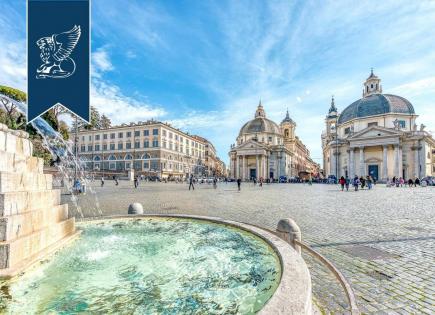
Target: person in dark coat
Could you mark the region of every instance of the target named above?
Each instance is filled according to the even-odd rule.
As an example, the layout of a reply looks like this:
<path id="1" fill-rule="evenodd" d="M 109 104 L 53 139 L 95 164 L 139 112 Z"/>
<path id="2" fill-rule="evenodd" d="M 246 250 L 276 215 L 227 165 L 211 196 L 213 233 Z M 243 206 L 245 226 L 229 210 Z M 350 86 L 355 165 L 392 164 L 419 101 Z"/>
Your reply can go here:
<path id="1" fill-rule="evenodd" d="M 192 173 L 189 179 L 189 191 L 192 187 L 192 190 L 196 189 L 194 187 L 194 178 Z"/>
<path id="2" fill-rule="evenodd" d="M 242 190 L 241 189 L 241 180 L 239 177 L 237 180 L 238 191 Z"/>

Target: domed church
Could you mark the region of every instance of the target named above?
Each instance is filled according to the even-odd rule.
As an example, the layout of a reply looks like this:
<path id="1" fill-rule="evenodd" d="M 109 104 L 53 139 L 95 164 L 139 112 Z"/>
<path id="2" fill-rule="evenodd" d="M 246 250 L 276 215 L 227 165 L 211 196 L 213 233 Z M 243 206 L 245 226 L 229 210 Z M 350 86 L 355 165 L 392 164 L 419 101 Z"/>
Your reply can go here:
<path id="1" fill-rule="evenodd" d="M 254 118 L 243 125 L 236 140 L 236 143 L 232 145 L 229 153 L 230 161 L 230 169 L 231 177 L 249 180 L 254 178 L 259 179 L 278 179 L 283 176 L 288 177 L 305 176 L 309 174 L 317 175 L 319 169 L 319 165 L 312 161 L 307 148 L 295 134 L 296 123 L 290 117 L 288 111 L 284 119 L 279 125 L 266 117 L 266 113 L 260 100 Z"/>
<path id="2" fill-rule="evenodd" d="M 417 117 L 413 105 L 406 99 L 400 96 L 389 94 L 383 94 L 380 78 L 372 72 L 364 83 L 363 97 L 349 105 L 339 114 L 333 97 L 326 119 L 326 129 L 322 134 L 322 140 L 324 171 L 325 175 L 346 176 L 353 177 L 370 175 L 377 180 L 382 181 L 396 177 L 410 178 L 430 176 L 435 175 L 435 140 L 425 129 L 424 125 L 417 126 L 416 121 Z"/>

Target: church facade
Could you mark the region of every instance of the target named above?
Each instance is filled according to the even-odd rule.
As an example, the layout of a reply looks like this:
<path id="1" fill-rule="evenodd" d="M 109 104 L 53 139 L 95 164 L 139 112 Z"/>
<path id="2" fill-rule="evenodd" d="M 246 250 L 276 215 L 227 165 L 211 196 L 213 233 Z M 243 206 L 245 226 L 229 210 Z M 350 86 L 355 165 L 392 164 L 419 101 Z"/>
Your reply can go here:
<path id="1" fill-rule="evenodd" d="M 285 118 L 279 125 L 267 118 L 265 110 L 260 102 L 255 113 L 254 119 L 249 121 L 243 125 L 236 140 L 236 143 L 232 145 L 229 153 L 230 163 L 230 176 L 244 180 L 257 179 L 278 179 L 283 176 L 287 177 L 306 176 L 309 174 L 316 176 L 319 171 L 319 165 L 311 160 L 309 151 L 299 138 L 295 134 L 296 123 L 290 117 L 288 111 Z"/>
<path id="2" fill-rule="evenodd" d="M 346 176 L 365 176 L 370 175 L 380 181 L 386 181 L 394 177 L 413 178 L 421 178 L 435 175 L 435 141 L 429 132 L 425 131 L 425 125 L 417 126 L 417 115 L 412 104 L 406 99 L 400 96 L 382 93 L 381 79 L 374 74 L 373 70 L 364 83 L 363 97 L 351 104 L 339 114 L 332 97 L 331 105 L 325 120 L 326 129 L 322 134 L 323 162 L 325 175 Z"/>

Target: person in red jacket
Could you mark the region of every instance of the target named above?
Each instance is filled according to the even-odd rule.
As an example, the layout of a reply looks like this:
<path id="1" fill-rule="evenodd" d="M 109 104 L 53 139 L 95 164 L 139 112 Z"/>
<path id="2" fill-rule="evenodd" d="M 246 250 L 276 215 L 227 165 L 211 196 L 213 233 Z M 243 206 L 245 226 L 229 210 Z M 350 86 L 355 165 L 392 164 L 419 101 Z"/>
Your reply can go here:
<path id="1" fill-rule="evenodd" d="M 344 189 L 346 181 L 344 177 L 345 176 L 341 176 L 340 180 L 339 178 L 339 183 L 341 186 L 341 190 L 344 191 Z"/>

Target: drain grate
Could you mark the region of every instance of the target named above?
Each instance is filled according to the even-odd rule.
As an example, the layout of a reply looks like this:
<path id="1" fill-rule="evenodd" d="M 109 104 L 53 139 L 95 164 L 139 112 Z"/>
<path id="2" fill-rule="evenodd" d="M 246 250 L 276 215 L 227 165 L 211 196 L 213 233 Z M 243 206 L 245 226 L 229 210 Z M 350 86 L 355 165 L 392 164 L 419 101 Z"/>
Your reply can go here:
<path id="1" fill-rule="evenodd" d="M 362 258 L 368 260 L 374 260 L 395 259 L 400 258 L 400 256 L 381 250 L 372 247 L 361 245 L 347 245 L 343 246 L 339 246 L 338 248 L 342 251 L 350 255 Z"/>

